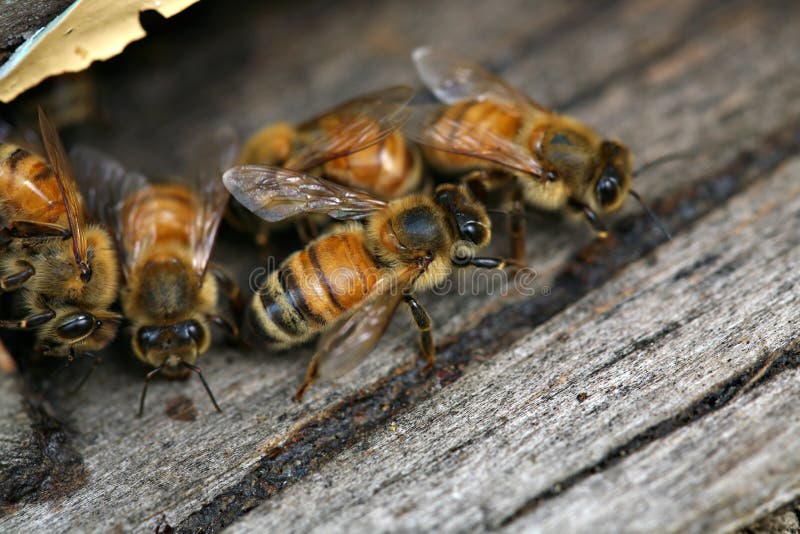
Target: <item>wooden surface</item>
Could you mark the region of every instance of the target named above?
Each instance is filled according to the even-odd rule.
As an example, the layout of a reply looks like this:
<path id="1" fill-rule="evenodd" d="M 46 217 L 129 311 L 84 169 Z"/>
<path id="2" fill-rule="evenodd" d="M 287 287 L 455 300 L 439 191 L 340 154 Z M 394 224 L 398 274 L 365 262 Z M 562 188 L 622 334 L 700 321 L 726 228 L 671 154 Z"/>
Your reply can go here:
<path id="1" fill-rule="evenodd" d="M 245 135 L 271 119 L 300 118 L 359 92 L 394 83 L 416 83 L 407 53 L 416 45 L 435 44 L 481 61 L 539 99 L 629 143 L 640 163 L 676 150 L 697 149 L 697 155 L 636 178 L 638 188 L 675 232 L 675 241 L 665 244 L 632 201 L 613 222 L 614 237 L 597 243 L 584 227 L 536 214 L 529 217 L 528 262 L 538 273 L 534 295 L 426 295 L 439 343 L 439 363 L 430 375 L 410 366 L 415 340 L 406 314 L 399 314 L 373 358 L 336 384 L 318 384 L 301 406 L 290 401 L 311 351 L 307 347 L 282 356 L 218 346 L 200 362 L 225 412 L 215 414 L 197 381 L 152 383 L 145 418 L 134 417 L 143 371 L 119 343 L 79 393 L 68 395 L 86 367 L 85 361 L 64 370 L 54 363 L 32 364 L 18 347 L 24 375 L 3 378 L 0 496 L 6 513 L 0 520 L 2 530 L 76 529 L 142 531 L 168 524 L 183 531 L 248 531 L 267 527 L 296 531 L 393 530 L 658 531 L 765 530 L 763 516 L 784 506 L 782 519 L 800 493 L 798 299 L 800 240 L 800 6 L 792 2 L 704 2 L 645 0 L 594 2 L 371 2 L 351 0 L 343 2 L 203 3 L 168 22 L 152 22 L 152 37 L 132 46 L 123 56 L 93 69 L 99 117 L 66 131 L 68 142 L 93 142 L 134 167 L 160 172 L 181 166 L 180 153 L 198 130 L 229 122 Z M 215 255 L 245 282 L 259 255 L 227 231 Z M 743 387 L 770 356 L 779 356 L 773 368 L 747 392 Z M 5 111 L 22 114 L 31 104 L 22 100 Z"/>
<path id="2" fill-rule="evenodd" d="M 22 42 L 48 23 L 71 4 L 71 0 L 52 0 L 48 1 L 34 0 L 4 0 L 2 4 L 2 12 L 0 16 L 0 65 L 4 62 Z"/>

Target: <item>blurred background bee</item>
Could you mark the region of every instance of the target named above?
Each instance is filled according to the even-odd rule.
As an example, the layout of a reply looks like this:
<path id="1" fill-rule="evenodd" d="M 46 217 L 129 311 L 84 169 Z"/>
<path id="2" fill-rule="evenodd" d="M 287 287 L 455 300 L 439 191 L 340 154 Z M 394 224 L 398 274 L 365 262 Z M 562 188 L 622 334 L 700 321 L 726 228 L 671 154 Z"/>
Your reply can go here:
<path id="1" fill-rule="evenodd" d="M 224 184 L 241 204 L 268 222 L 275 222 L 299 215 L 325 214 L 337 219 L 351 221 L 324 234 L 284 260 L 257 290 L 246 309 L 245 327 L 248 336 L 265 341 L 268 347 L 280 350 L 302 343 L 321 333 L 317 352 L 309 365 L 305 379 L 294 398 L 299 401 L 307 387 L 319 376 L 338 376 L 355 367 L 371 350 L 382 336 L 397 305 L 402 301 L 407 304 L 418 329 L 421 353 L 430 367 L 434 362 L 435 351 L 429 315 L 415 297 L 415 292 L 428 289 L 447 278 L 455 267 L 503 268 L 507 261 L 497 258 L 477 257 L 475 253 L 490 242 L 491 225 L 485 209 L 464 185 L 445 184 L 438 186 L 433 195 L 413 194 L 388 202 L 368 193 L 343 186 L 305 173 L 267 166 L 242 166 L 228 170 L 223 177 Z"/>
<path id="2" fill-rule="evenodd" d="M 192 167 L 185 181 L 173 179 L 163 183 L 152 183 L 142 175 L 126 171 L 121 164 L 87 147 L 78 147 L 71 153 L 79 176 L 93 187 L 86 204 L 113 229 L 121 260 L 124 283 L 120 293 L 124 316 L 131 325 L 131 345 L 134 353 L 142 362 L 154 368 L 146 376 L 140 400 L 139 415 L 143 413 L 147 384 L 158 373 L 171 378 L 183 378 L 195 371 L 217 410 L 218 405 L 196 362 L 211 344 L 211 324 L 220 325 L 231 337 L 239 334 L 234 318 L 240 297 L 237 287 L 221 269 L 208 264 L 221 218 L 229 196 L 220 179 L 223 170 L 233 162 L 236 149 L 235 135 L 229 129 L 218 132 L 192 151 Z"/>
<path id="3" fill-rule="evenodd" d="M 422 145 L 425 160 L 438 171 L 453 174 L 471 173 L 463 178 L 476 191 L 504 190 L 509 207 L 513 258 L 524 260 L 524 203 L 546 210 L 562 210 L 583 215 L 599 236 L 605 237 L 608 231 L 599 216 L 619 210 L 628 194 L 636 198 L 668 238 L 669 233 L 631 188 L 633 175 L 632 157 L 628 148 L 620 142 L 603 138 L 591 128 L 574 119 L 549 110 L 476 64 L 427 47 L 415 49 L 412 55 L 418 73 L 423 82 L 444 105 L 421 106 L 404 128 L 410 137 Z"/>
<path id="4" fill-rule="evenodd" d="M 18 320 L 0 319 L 0 327 L 35 331 L 37 350 L 48 355 L 72 357 L 76 354 L 101 349 L 110 343 L 116 335 L 120 317 L 109 309 L 117 297 L 119 279 L 119 262 L 111 237 L 103 227 L 85 223 L 84 203 L 55 127 L 40 108 L 38 112 L 42 139 L 50 162 L 19 146 L 0 143 L 0 293 L 13 292 L 25 317 Z"/>
<path id="5" fill-rule="evenodd" d="M 397 198 L 420 188 L 422 179 L 421 157 L 416 146 L 409 142 L 398 129 L 409 116 L 408 104 L 414 94 L 410 87 L 396 86 L 368 93 L 339 104 L 317 116 L 298 125 L 282 122 L 268 126 L 255 134 L 246 142 L 238 158 L 239 164 L 260 164 L 276 166 L 313 174 L 350 187 L 366 191 L 382 199 Z M 269 226 L 234 203 L 227 219 L 236 229 L 256 229 L 256 243 L 266 244 Z"/>

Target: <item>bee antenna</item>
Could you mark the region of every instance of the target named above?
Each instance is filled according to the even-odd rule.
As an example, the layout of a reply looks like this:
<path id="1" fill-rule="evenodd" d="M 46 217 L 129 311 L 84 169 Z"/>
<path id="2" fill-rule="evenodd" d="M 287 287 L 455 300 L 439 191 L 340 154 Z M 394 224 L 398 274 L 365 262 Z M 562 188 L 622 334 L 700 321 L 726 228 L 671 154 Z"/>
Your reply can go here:
<path id="1" fill-rule="evenodd" d="M 632 189 L 629 192 L 640 204 L 648 216 L 659 229 L 666 237 L 668 240 L 672 240 L 672 236 L 665 224 L 661 221 L 648 205 L 643 200 L 639 193 Z"/>
<path id="2" fill-rule="evenodd" d="M 150 380 L 164 369 L 164 365 L 158 367 L 147 373 L 141 395 L 140 399 L 139 410 L 137 417 L 142 417 L 143 413 L 146 394 Z"/>
<path id="3" fill-rule="evenodd" d="M 188 363 L 182 360 L 181 364 L 185 367 L 194 372 L 198 375 L 215 408 L 218 412 L 222 412 L 212 392 L 201 371 L 199 367 Z"/>
<path id="4" fill-rule="evenodd" d="M 689 158 L 697 154 L 697 150 L 685 150 L 666 154 L 658 157 L 650 161 L 643 164 L 637 169 L 633 171 L 632 175 L 634 178 L 640 175 L 646 171 L 665 163 L 672 161 Z"/>

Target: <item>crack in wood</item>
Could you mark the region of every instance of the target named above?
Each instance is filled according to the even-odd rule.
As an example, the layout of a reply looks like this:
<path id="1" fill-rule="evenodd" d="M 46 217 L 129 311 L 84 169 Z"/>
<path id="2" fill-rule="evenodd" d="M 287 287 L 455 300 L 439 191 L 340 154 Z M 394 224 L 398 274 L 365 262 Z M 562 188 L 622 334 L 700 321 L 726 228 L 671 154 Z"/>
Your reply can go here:
<path id="1" fill-rule="evenodd" d="M 216 532 L 229 525 L 240 516 L 288 486 L 300 480 L 329 459 L 355 444 L 368 432 L 382 425 L 417 402 L 432 396 L 436 390 L 457 380 L 477 354 L 487 358 L 516 341 L 575 302 L 590 291 L 608 281 L 624 267 L 648 254 L 664 241 L 645 214 L 635 214 L 624 218 L 614 225 L 613 237 L 594 241 L 577 252 L 556 278 L 550 297 L 522 300 L 486 317 L 474 328 L 461 333 L 438 354 L 435 369 L 427 374 L 421 373 L 421 366 L 401 368 L 367 388 L 336 403 L 288 435 L 281 446 L 272 448 L 243 479 L 186 517 L 175 527 L 178 532 Z M 767 176 L 781 163 L 800 153 L 800 123 L 794 120 L 766 137 L 757 149 L 740 153 L 732 163 L 653 205 L 653 209 L 677 232 L 686 228 L 756 181 Z M 506 524 L 534 509 L 544 500 L 555 496 L 596 472 L 599 467 L 610 466 L 621 458 L 723 406 L 762 366 L 757 366 L 726 382 L 676 416 L 653 426 L 624 445 L 615 449 L 603 460 L 569 477 L 550 489 L 534 497 L 501 524 Z M 800 365 L 798 354 L 793 348 L 783 363 L 777 362 L 761 380 L 767 380 L 783 369 Z"/>
<path id="2" fill-rule="evenodd" d="M 627 457 L 682 428 L 699 420 L 731 403 L 760 371 L 777 351 L 780 355 L 765 373 L 757 380 L 756 385 L 765 384 L 781 373 L 787 370 L 800 368 L 800 337 L 776 351 L 770 351 L 746 370 L 728 379 L 706 395 L 675 415 L 652 425 L 625 443 L 614 448 L 598 461 L 566 477 L 542 492 L 526 501 L 523 505 L 496 524 L 497 528 L 506 526 L 536 510 L 543 502 L 560 496 L 584 480 L 614 466 Z"/>

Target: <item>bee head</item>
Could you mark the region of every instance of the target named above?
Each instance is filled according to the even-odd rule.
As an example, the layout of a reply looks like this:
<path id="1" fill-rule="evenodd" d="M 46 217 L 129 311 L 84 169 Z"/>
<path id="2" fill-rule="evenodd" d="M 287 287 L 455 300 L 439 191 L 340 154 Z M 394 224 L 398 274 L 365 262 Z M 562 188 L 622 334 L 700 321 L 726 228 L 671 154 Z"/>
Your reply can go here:
<path id="1" fill-rule="evenodd" d="M 74 353 L 89 352 L 99 350 L 105 347 L 115 338 L 120 322 L 120 316 L 112 312 L 101 310 L 88 311 L 70 307 L 66 309 L 56 309 L 55 317 L 40 327 L 38 334 L 37 350 L 46 355 L 63 357 Z"/>
<path id="2" fill-rule="evenodd" d="M 457 234 L 460 239 L 477 247 L 487 246 L 491 236 L 491 225 L 485 209 L 474 197 L 467 187 L 451 184 L 444 184 L 437 187 L 434 197 L 435 202 L 447 213 Z"/>
<path id="3" fill-rule="evenodd" d="M 169 325 L 161 326 L 140 325 L 135 331 L 132 342 L 134 351 L 141 360 L 154 367 L 164 367 L 164 373 L 173 375 L 186 374 L 186 370 L 182 367 L 182 363 L 194 364 L 198 355 L 206 350 L 210 342 L 210 333 L 208 327 L 205 323 L 195 319 L 190 319 Z"/>

